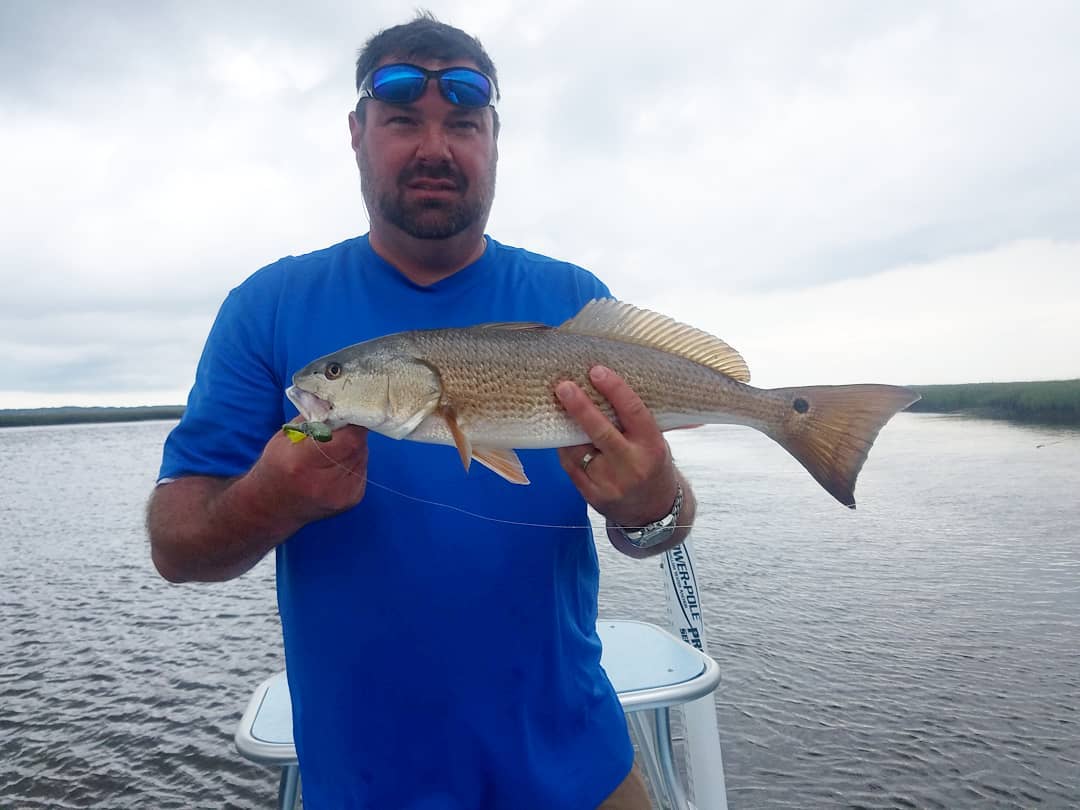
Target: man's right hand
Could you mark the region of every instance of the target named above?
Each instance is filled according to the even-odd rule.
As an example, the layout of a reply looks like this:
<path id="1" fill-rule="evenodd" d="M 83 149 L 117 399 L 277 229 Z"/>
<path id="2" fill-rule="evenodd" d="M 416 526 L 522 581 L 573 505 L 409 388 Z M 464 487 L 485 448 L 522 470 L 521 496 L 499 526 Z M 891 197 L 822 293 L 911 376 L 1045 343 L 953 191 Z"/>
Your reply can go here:
<path id="1" fill-rule="evenodd" d="M 263 502 L 262 508 L 269 512 L 279 512 L 284 523 L 297 522 L 296 529 L 310 522 L 347 510 L 361 501 L 366 488 L 367 432 L 365 428 L 348 425 L 334 431 L 330 442 L 320 442 L 310 438 L 295 443 L 281 430 L 271 438 L 259 459 L 245 478 L 251 479 L 253 496 Z M 293 423 L 304 421 L 298 417 Z"/>
<path id="2" fill-rule="evenodd" d="M 147 523 L 154 564 L 163 577 L 171 581 L 219 581 L 233 578 L 250 569 L 268 552 L 306 524 L 349 509 L 362 499 L 366 486 L 367 430 L 349 425 L 335 431 L 331 442 L 319 443 L 310 439 L 295 444 L 280 430 L 267 443 L 260 458 L 246 474 L 234 479 L 190 475 L 157 487 L 149 503 Z"/>

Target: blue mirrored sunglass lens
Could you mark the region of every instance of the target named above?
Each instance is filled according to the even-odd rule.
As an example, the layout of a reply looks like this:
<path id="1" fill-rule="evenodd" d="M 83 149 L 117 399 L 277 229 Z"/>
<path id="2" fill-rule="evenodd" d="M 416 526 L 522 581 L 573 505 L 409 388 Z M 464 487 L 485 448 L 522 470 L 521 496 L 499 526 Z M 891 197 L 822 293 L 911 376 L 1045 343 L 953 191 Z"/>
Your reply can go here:
<path id="1" fill-rule="evenodd" d="M 468 107 L 484 107 L 491 103 L 493 94 L 492 84 L 482 73 L 468 68 L 454 68 L 431 74 L 415 66 L 402 64 L 385 66 L 376 70 L 371 77 L 371 94 L 385 102 L 402 104 L 414 102 L 423 95 L 429 76 L 438 76 L 439 86 L 443 96 L 452 103 Z"/>
<path id="2" fill-rule="evenodd" d="M 486 106 L 490 103 L 492 96 L 492 89 L 489 81 L 481 74 L 473 70 L 450 70 L 441 76 L 440 83 L 444 96 L 453 103 L 471 107 L 481 107 Z"/>
<path id="3" fill-rule="evenodd" d="M 405 103 L 414 101 L 422 95 L 427 79 L 425 75 L 415 69 L 404 66 L 391 66 L 375 72 L 372 78 L 372 91 L 376 98 L 393 103 Z"/>

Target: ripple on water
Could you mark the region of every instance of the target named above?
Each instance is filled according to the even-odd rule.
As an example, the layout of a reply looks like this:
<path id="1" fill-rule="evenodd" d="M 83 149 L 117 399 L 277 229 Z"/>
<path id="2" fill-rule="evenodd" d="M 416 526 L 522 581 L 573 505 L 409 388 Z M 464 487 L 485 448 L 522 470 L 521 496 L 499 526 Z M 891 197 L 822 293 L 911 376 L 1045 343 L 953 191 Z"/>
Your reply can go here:
<path id="1" fill-rule="evenodd" d="M 696 567 L 713 652 L 724 677 L 715 697 L 732 808 L 1072 807 L 1080 796 L 1080 561 L 1080 460 L 1067 444 L 1036 450 L 1049 434 L 1004 425 L 902 415 L 884 430 L 860 480 L 856 513 L 838 507 L 776 446 L 749 431 L 720 427 L 671 434 L 674 452 L 693 482 L 701 505 L 695 537 Z M 152 572 L 142 527 L 144 502 L 151 488 L 168 423 L 5 430 L 5 453 L 0 459 L 0 560 L 6 585 L 0 593 L 0 806 L 23 808 L 267 807 L 276 795 L 276 773 L 240 759 L 231 744 L 236 721 L 256 683 L 282 666 L 271 563 L 265 561 L 238 581 L 204 586 L 168 586 Z M 600 539 L 603 613 L 662 622 L 665 615 L 655 566 L 618 556 Z"/>

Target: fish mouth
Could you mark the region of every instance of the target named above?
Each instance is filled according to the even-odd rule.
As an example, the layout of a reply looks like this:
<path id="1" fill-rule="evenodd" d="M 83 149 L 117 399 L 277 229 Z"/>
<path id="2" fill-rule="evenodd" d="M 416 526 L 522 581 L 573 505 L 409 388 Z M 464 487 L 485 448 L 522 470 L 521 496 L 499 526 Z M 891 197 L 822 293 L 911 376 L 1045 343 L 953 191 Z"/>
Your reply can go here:
<path id="1" fill-rule="evenodd" d="M 333 408 L 331 403 L 308 391 L 293 385 L 286 390 L 286 396 L 297 408 L 306 421 L 326 421 Z"/>

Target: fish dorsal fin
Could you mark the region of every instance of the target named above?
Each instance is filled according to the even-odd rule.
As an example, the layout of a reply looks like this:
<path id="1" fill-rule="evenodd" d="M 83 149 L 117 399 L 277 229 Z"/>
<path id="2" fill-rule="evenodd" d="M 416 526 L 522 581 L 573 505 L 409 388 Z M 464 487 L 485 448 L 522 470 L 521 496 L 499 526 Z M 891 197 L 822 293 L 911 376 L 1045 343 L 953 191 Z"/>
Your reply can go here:
<path id="1" fill-rule="evenodd" d="M 747 364 L 737 351 L 723 341 L 705 332 L 660 314 L 613 299 L 595 299 L 586 304 L 575 316 L 558 327 L 561 331 L 616 340 L 657 349 L 694 361 L 743 383 L 749 382 L 750 374 Z"/>
<path id="2" fill-rule="evenodd" d="M 538 322 L 489 322 L 478 324 L 473 328 L 482 329 L 512 331 L 518 331 L 538 329 L 551 329 L 549 325 Z"/>

